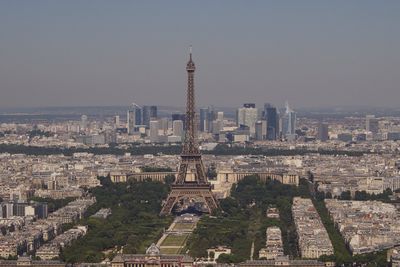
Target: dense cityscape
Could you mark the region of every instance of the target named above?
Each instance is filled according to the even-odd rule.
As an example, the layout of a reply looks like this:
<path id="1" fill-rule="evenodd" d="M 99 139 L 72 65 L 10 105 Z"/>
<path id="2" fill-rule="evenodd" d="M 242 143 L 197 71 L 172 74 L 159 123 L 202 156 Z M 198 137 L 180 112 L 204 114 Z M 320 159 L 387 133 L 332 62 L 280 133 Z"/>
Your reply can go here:
<path id="1" fill-rule="evenodd" d="M 175 219 L 157 216 L 163 200 L 158 198 L 154 215 L 143 220 L 150 224 L 154 219 L 160 225 L 146 234 L 142 244 L 132 249 L 128 239 L 124 244 L 109 243 L 97 248 L 93 255 L 84 251 L 85 242 L 90 242 L 98 224 L 114 215 L 116 207 L 106 202 L 98 203 L 96 188 L 122 186 L 151 183 L 174 184 L 180 172 L 180 152 L 184 143 L 187 126 L 186 114 L 167 110 L 159 111 L 157 106 L 141 106 L 134 104 L 126 110 L 126 114 L 104 117 L 81 115 L 79 120 L 50 120 L 43 117 L 29 123 L 16 120 L 11 122 L 14 114 L 3 114 L 7 121 L 0 124 L 1 208 L 1 220 L 0 265 L 7 266 L 24 262 L 34 266 L 63 266 L 70 263 L 80 266 L 140 266 L 134 264 L 148 264 L 153 256 L 162 264 L 203 265 L 228 264 L 273 266 L 279 264 L 307 266 L 323 266 L 333 263 L 368 262 L 372 256 L 380 265 L 388 263 L 395 265 L 400 261 L 398 250 L 400 243 L 399 235 L 400 159 L 399 154 L 400 118 L 395 116 L 336 116 L 332 114 L 324 117 L 300 116 L 287 103 L 282 110 L 268 103 L 261 109 L 252 103 L 246 103 L 228 115 L 214 107 L 200 108 L 195 118 L 196 134 L 210 185 L 220 207 L 210 217 L 195 197 L 178 204 L 174 209 Z M 244 231 L 245 242 L 239 246 L 223 239 L 226 234 L 215 225 L 207 231 L 215 231 L 208 241 L 194 239 L 214 216 L 221 216 L 229 220 L 229 209 L 242 204 L 245 212 L 254 214 L 261 224 L 250 232 L 250 225 L 239 225 L 237 231 Z M 251 194 L 260 183 L 269 191 L 279 182 L 277 193 L 287 197 L 289 214 L 284 214 L 281 202 L 259 199 Z M 235 191 L 241 183 L 250 184 L 241 191 Z M 72 250 L 83 249 L 80 254 L 71 256 Z M 280 223 L 282 217 L 289 216 L 290 222 Z M 198 176 L 188 173 L 187 180 Z M 196 250 L 196 242 L 204 242 Z M 291 187 L 294 193 L 284 194 Z"/>
<path id="2" fill-rule="evenodd" d="M 292 3 L 255 1 L 248 5 L 238 2 L 197 3 L 116 1 L 114 5 L 101 0 L 91 4 L 77 1 L 52 3 L 39 0 L 35 3 L 0 3 L 0 31 L 2 38 L 0 72 L 0 266 L 95 267 L 267 267 L 285 266 L 306 267 L 353 267 L 400 266 L 400 109 L 398 104 L 399 58 L 396 48 L 400 42 L 397 26 L 399 3 L 377 5 L 368 1 L 342 4 L 306 0 Z M 195 51 L 186 43 L 188 38 L 193 40 Z"/>

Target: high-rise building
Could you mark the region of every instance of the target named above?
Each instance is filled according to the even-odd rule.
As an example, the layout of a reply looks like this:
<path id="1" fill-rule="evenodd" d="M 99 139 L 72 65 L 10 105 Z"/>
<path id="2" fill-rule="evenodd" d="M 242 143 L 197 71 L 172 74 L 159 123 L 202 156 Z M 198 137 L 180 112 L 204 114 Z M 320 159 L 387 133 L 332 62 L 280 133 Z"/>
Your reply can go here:
<path id="1" fill-rule="evenodd" d="M 150 106 L 143 106 L 142 111 L 142 115 L 143 125 L 146 125 L 148 128 L 150 125 Z"/>
<path id="2" fill-rule="evenodd" d="M 157 112 L 157 106 L 143 106 L 142 112 L 143 116 L 143 121 L 142 123 L 148 127 L 150 126 L 150 121 L 153 120 L 157 120 L 158 115 Z"/>
<path id="3" fill-rule="evenodd" d="M 212 127 L 213 121 L 217 119 L 217 113 L 214 107 L 215 106 L 210 106 L 208 107 L 207 124 L 207 132 L 212 132 Z"/>
<path id="4" fill-rule="evenodd" d="M 243 105 L 243 107 L 238 109 L 237 112 L 237 126 L 239 127 L 244 126 L 248 126 L 250 129 L 250 134 L 254 136 L 255 132 L 255 124 L 258 118 L 258 111 L 255 107 L 255 104 L 252 104 L 248 103 Z"/>
<path id="5" fill-rule="evenodd" d="M 162 130 L 164 135 L 166 135 L 168 131 L 168 128 L 169 122 L 168 118 L 164 117 L 165 118 L 161 118 L 157 121 L 159 121 L 159 130 Z"/>
<path id="6" fill-rule="evenodd" d="M 220 133 L 223 128 L 223 121 L 221 120 L 214 120 L 212 123 L 212 128 L 211 130 L 212 134 L 216 134 L 214 135 L 220 134 Z"/>
<path id="7" fill-rule="evenodd" d="M 278 135 L 279 124 L 277 109 L 271 105 L 267 103 L 264 106 L 264 115 L 267 122 L 267 139 L 270 140 L 276 140 Z"/>
<path id="8" fill-rule="evenodd" d="M 199 129 L 201 132 L 205 132 L 208 131 L 208 120 L 209 114 L 208 116 L 209 109 L 207 108 L 200 108 L 200 116 Z"/>
<path id="9" fill-rule="evenodd" d="M 371 132 L 373 134 L 377 134 L 379 131 L 379 122 L 375 115 L 366 115 L 366 131 Z"/>
<path id="10" fill-rule="evenodd" d="M 317 139 L 324 142 L 328 140 L 329 138 L 328 124 L 320 122 L 318 126 L 318 132 Z"/>
<path id="11" fill-rule="evenodd" d="M 179 113 L 173 113 L 172 116 L 172 121 L 179 120 L 181 120 L 183 123 L 183 129 L 187 128 L 186 127 L 185 120 L 185 114 Z"/>
<path id="12" fill-rule="evenodd" d="M 81 118 L 81 124 L 80 126 L 82 131 L 86 131 L 88 126 L 88 119 L 87 115 L 82 115 Z"/>
<path id="13" fill-rule="evenodd" d="M 288 103 L 286 102 L 285 106 L 285 110 L 284 113 L 281 118 L 282 126 L 282 136 L 286 138 L 290 137 L 289 136 L 293 137 L 295 135 L 296 125 L 296 112 L 295 112 L 290 108 Z"/>
<path id="14" fill-rule="evenodd" d="M 224 112 L 220 111 L 218 112 L 217 113 L 217 120 L 222 121 L 224 120 Z"/>
<path id="15" fill-rule="evenodd" d="M 256 107 L 255 103 L 244 103 L 243 106 L 245 108 L 256 108 Z"/>
<path id="16" fill-rule="evenodd" d="M 174 120 L 173 123 L 173 135 L 176 136 L 180 136 L 182 139 L 184 135 L 183 125 L 183 121 L 181 120 Z"/>
<path id="17" fill-rule="evenodd" d="M 141 107 L 134 103 L 133 103 L 131 107 L 128 109 L 127 114 L 127 126 L 128 134 L 133 134 L 135 131 L 135 126 L 143 124 L 142 123 L 142 112 Z"/>
<path id="18" fill-rule="evenodd" d="M 179 113 L 173 113 L 171 117 L 172 119 L 172 121 L 179 120 L 184 121 L 185 118 L 185 114 Z"/>
<path id="19" fill-rule="evenodd" d="M 150 133 L 149 134 L 151 143 L 152 142 L 158 142 L 159 140 L 159 122 L 157 121 L 150 121 L 150 130 L 149 128 Z"/>
<path id="20" fill-rule="evenodd" d="M 266 138 L 266 121 L 264 120 L 259 120 L 261 121 L 257 121 L 255 125 L 255 139 L 259 141 L 267 139 Z"/>
<path id="21" fill-rule="evenodd" d="M 118 115 L 116 115 L 114 119 L 114 122 L 115 128 L 120 128 L 120 116 Z"/>
<path id="22" fill-rule="evenodd" d="M 157 106 L 150 106 L 150 118 L 153 119 L 157 119 L 158 117 L 158 110 Z"/>
<path id="23" fill-rule="evenodd" d="M 220 134 L 224 127 L 224 113 L 222 111 L 218 111 L 220 112 L 217 112 L 217 117 L 215 121 L 213 121 L 212 128 L 212 133 L 215 134 Z"/>

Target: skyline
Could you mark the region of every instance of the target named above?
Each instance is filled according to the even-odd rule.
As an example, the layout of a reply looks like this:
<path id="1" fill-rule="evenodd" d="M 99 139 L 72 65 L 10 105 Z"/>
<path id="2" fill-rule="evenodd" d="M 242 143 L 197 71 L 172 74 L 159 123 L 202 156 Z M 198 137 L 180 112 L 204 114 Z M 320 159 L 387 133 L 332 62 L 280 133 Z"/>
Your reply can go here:
<path id="1" fill-rule="evenodd" d="M 132 103 L 183 107 L 185 100 L 185 65 L 189 45 L 193 45 L 193 56 L 197 66 L 196 83 L 197 107 L 212 105 L 216 106 L 237 107 L 246 102 L 254 102 L 260 107 L 265 101 L 281 107 L 287 99 L 293 108 L 333 106 L 361 106 L 398 107 L 400 77 L 397 73 L 400 66 L 400 56 L 397 52 L 400 42 L 399 16 L 400 3 L 393 1 L 384 1 L 385 5 L 371 1 L 338 2 L 304 1 L 300 3 L 255 1 L 250 5 L 235 1 L 213 3 L 209 2 L 196 3 L 176 1 L 168 4 L 161 2 L 143 3 L 121 2 L 117 5 L 101 1 L 80 3 L 76 1 L 54 3 L 50 1 L 36 1 L 32 3 L 0 2 L 0 32 L 4 38 L 0 50 L 0 108 L 62 106 L 127 106 Z"/>

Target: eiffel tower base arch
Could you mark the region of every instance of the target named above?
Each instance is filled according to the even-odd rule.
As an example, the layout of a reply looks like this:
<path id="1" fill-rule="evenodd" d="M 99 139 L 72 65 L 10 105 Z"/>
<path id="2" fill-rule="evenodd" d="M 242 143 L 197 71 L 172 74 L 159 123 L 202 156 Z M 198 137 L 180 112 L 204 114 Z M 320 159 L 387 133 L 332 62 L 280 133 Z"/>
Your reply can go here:
<path id="1" fill-rule="evenodd" d="M 219 207 L 211 191 L 210 185 L 200 185 L 196 184 L 192 185 L 185 183 L 187 184 L 181 185 L 172 185 L 171 190 L 160 213 L 160 216 L 171 214 L 173 208 L 181 199 L 186 198 L 192 198 L 201 199 L 208 212 L 210 214 Z"/>

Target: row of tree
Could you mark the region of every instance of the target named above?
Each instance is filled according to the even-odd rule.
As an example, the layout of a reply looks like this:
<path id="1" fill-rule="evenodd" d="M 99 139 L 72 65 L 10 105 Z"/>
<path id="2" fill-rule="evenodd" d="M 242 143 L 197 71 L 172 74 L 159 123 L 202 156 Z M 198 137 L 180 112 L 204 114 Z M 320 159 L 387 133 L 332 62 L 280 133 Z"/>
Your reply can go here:
<path id="1" fill-rule="evenodd" d="M 142 172 L 171 172 L 173 171 L 172 168 L 168 167 L 149 166 L 143 166 L 140 168 Z"/>
<path id="2" fill-rule="evenodd" d="M 336 262 L 337 266 L 351 266 L 352 264 L 358 266 L 387 266 L 386 255 L 387 251 L 385 250 L 378 252 L 374 253 L 370 253 L 358 255 L 352 255 L 342 236 L 331 218 L 323 200 L 318 200 L 314 199 L 313 201 L 314 205 L 318 212 L 325 227 L 327 231 L 331 241 L 334 248 L 334 255 L 324 256 L 320 257 L 320 260 L 325 261 L 331 261 Z"/>
<path id="3" fill-rule="evenodd" d="M 0 153 L 22 154 L 33 155 L 42 155 L 63 154 L 69 156 L 75 153 L 84 152 L 96 154 L 104 154 L 123 155 L 126 153 L 131 153 L 132 155 L 159 154 L 177 155 L 181 153 L 181 146 L 177 145 L 133 145 L 129 148 L 120 148 L 116 146 L 102 147 L 80 148 L 41 147 L 39 147 L 11 144 L 0 144 Z M 239 147 L 220 144 L 212 151 L 204 151 L 203 154 L 224 155 L 253 155 L 276 156 L 286 156 L 303 155 L 313 153 L 332 155 L 362 156 L 365 152 L 338 150 L 319 150 L 297 149 L 292 150 L 288 149 L 269 149 L 253 147 Z"/>
<path id="4" fill-rule="evenodd" d="M 296 257 L 298 249 L 295 228 L 291 212 L 292 200 L 294 196 L 301 196 L 305 197 L 309 196 L 307 185 L 303 180 L 299 187 L 281 184 L 280 182 L 272 180 L 265 182 L 261 181 L 258 176 L 247 176 L 232 187 L 230 197 L 220 201 L 220 206 L 222 211 L 213 216 L 206 216 L 201 219 L 194 232 L 189 239 L 187 246 L 190 255 L 196 258 L 207 256 L 206 249 L 222 245 L 224 245 L 232 248 L 232 255 L 224 255 L 217 260 L 222 263 L 234 263 L 241 262 L 250 258 L 250 252 L 252 244 L 254 241 L 255 252 L 254 257 L 258 259 L 258 251 L 265 245 L 265 232 L 267 227 L 274 225 L 281 227 L 284 243 L 284 250 L 286 254 Z M 266 217 L 266 209 L 271 206 L 279 208 L 280 220 L 272 219 Z"/>
<path id="5" fill-rule="evenodd" d="M 313 192 L 312 197 L 313 203 L 327 231 L 334 248 L 334 255 L 325 255 L 320 257 L 320 260 L 327 262 L 328 261 L 335 262 L 337 266 L 387 266 L 386 255 L 387 251 L 385 250 L 379 252 L 356 255 L 352 255 L 350 250 L 340 232 L 335 225 L 335 224 L 330 216 L 325 204 L 324 200 L 334 198 L 330 192 L 317 191 L 317 184 L 313 184 L 313 179 L 310 179 L 308 188 Z M 356 191 L 352 197 L 351 191 L 343 191 L 339 197 L 336 197 L 340 200 L 359 200 L 357 201 L 376 200 L 386 202 L 390 202 L 390 197 L 393 193 L 389 188 L 380 194 L 370 194 L 365 191 Z M 308 178 L 312 177 L 312 173 Z"/>
<path id="6" fill-rule="evenodd" d="M 60 208 L 65 206 L 70 202 L 76 199 L 77 198 L 70 197 L 62 199 L 43 198 L 39 197 L 33 197 L 28 200 L 38 202 L 47 203 L 48 207 L 48 212 L 51 213 L 59 209 Z"/>
<path id="7" fill-rule="evenodd" d="M 146 249 L 151 243 L 156 241 L 161 235 L 163 231 L 172 221 L 171 217 L 160 218 L 158 215 L 161 207 L 161 201 L 166 198 L 169 189 L 167 185 L 159 182 L 148 181 L 138 182 L 133 181 L 126 183 L 112 183 L 108 177 L 101 177 L 100 179 L 103 186 L 91 189 L 91 193 L 96 197 L 97 201 L 89 210 L 89 216 L 101 208 L 111 208 L 112 213 L 107 219 L 103 219 L 88 217 L 79 223 L 89 226 L 89 230 L 86 236 L 77 240 L 69 247 L 62 251 L 62 259 L 69 263 L 82 262 L 99 262 L 107 257 L 112 258 L 115 252 L 122 249 L 124 253 L 144 253 Z"/>
<path id="8" fill-rule="evenodd" d="M 362 201 L 373 200 L 385 202 L 391 202 L 391 197 L 393 194 L 392 190 L 389 188 L 378 194 L 376 194 L 372 193 L 372 194 L 365 191 L 355 191 L 353 197 L 350 191 L 343 191 L 337 198 L 340 200 L 353 200 Z M 316 190 L 315 196 L 317 200 L 332 199 L 333 197 L 331 193 L 329 192 L 320 191 Z"/>

